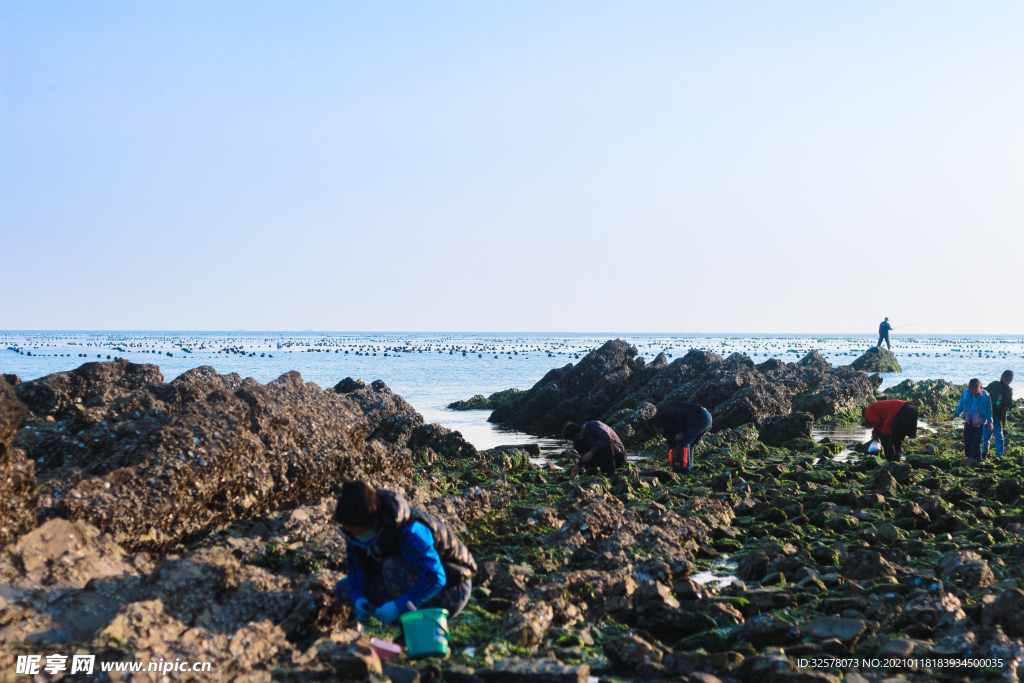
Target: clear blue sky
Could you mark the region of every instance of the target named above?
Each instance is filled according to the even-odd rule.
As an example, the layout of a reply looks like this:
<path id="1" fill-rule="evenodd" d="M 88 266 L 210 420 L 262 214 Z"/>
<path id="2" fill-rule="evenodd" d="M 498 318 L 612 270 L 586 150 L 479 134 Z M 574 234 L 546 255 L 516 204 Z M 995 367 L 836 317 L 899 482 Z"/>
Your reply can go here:
<path id="1" fill-rule="evenodd" d="M 6 329 L 144 329 L 871 332 L 886 314 L 897 325 L 928 318 L 917 332 L 1024 333 L 1024 304 L 1019 275 L 1024 237 L 1024 3 L 1014 2 L 209 2 L 4 2 L 0 3 L 0 232 L 5 280 L 0 326 Z M 1005 295 L 994 296 L 995 272 L 1004 272 Z"/>

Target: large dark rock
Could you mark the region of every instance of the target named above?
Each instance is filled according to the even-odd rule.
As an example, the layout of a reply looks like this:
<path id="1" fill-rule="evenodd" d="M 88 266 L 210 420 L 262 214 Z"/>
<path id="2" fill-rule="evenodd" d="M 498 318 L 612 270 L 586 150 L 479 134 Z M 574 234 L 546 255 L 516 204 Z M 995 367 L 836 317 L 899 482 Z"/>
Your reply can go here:
<path id="1" fill-rule="evenodd" d="M 911 627 L 945 628 L 961 622 L 966 616 L 959 599 L 951 593 L 944 593 L 924 592 L 908 602 L 901 613 L 889 626 L 899 629 Z"/>
<path id="2" fill-rule="evenodd" d="M 27 411 L 26 407 L 16 398 L 14 389 L 5 379 L 0 379 L 0 545 L 5 544 L 16 536 L 32 528 L 36 520 L 35 510 L 37 503 L 35 472 L 33 463 L 26 458 L 24 452 L 14 447 L 13 438 Z"/>
<path id="3" fill-rule="evenodd" d="M 635 671 L 641 675 L 656 674 L 662 670 L 663 651 L 639 636 L 634 634 L 628 634 L 606 640 L 603 644 L 603 649 L 605 654 L 614 665 L 628 672 Z"/>
<path id="4" fill-rule="evenodd" d="M 699 371 L 703 370 L 712 365 L 717 365 L 723 361 L 722 357 L 717 353 L 710 351 L 696 349 L 692 349 L 678 362 L 689 366 L 695 370 Z"/>
<path id="5" fill-rule="evenodd" d="M 498 636 L 517 647 L 528 649 L 536 649 L 543 641 L 544 635 L 554 617 L 552 607 L 543 601 L 537 601 L 529 606 L 526 610 L 519 611 L 509 616 L 503 623 Z"/>
<path id="6" fill-rule="evenodd" d="M 637 349 L 616 338 L 590 353 L 577 364 L 551 370 L 528 391 L 516 393 L 490 416 L 490 422 L 540 435 L 557 436 L 566 421 L 601 420 L 611 425 L 628 444 L 647 440 L 641 429 L 642 417 L 649 417 L 657 404 L 665 400 L 683 400 L 699 403 L 713 413 L 713 431 L 764 421 L 768 417 L 787 414 L 794 410 L 812 414 L 814 418 L 851 413 L 874 397 L 875 386 L 865 374 L 846 366 L 834 368 L 817 354 L 810 354 L 798 364 L 772 359 L 759 365 L 737 352 L 725 359 L 713 352 L 694 349 L 670 363 L 663 353 L 647 364 L 637 356 Z"/>
<path id="7" fill-rule="evenodd" d="M 495 410 L 513 401 L 522 391 L 516 388 L 513 388 L 496 392 L 487 397 L 480 395 L 476 395 L 466 401 L 455 401 L 446 407 L 451 410 L 461 411 L 472 410 Z"/>
<path id="8" fill-rule="evenodd" d="M 896 568 L 878 552 L 869 548 L 861 548 L 848 554 L 842 566 L 842 572 L 845 577 L 859 581 L 862 580 L 892 578 L 896 576 Z"/>
<path id="9" fill-rule="evenodd" d="M 351 377 L 347 377 L 336 385 L 335 384 L 334 390 L 338 393 L 350 393 L 359 390 L 364 389 L 366 385 L 362 380 L 354 379 Z"/>
<path id="10" fill-rule="evenodd" d="M 1018 588 L 1010 588 L 999 593 L 995 601 L 985 606 L 982 616 L 982 626 L 989 629 L 1000 626 L 1005 634 L 1014 638 L 1024 637 L 1024 592 Z"/>
<path id="11" fill-rule="evenodd" d="M 801 628 L 802 633 L 817 640 L 823 640 L 835 638 L 850 647 L 854 647 L 860 639 L 878 628 L 878 623 L 871 623 L 861 619 L 819 616 Z"/>
<path id="12" fill-rule="evenodd" d="M 422 416 L 406 401 L 399 395 L 392 392 L 383 381 L 378 380 L 360 388 L 345 390 L 346 378 L 334 390 L 357 402 L 369 423 L 370 431 L 367 438 L 379 439 L 396 444 L 406 444 L 415 429 L 425 423 Z"/>
<path id="13" fill-rule="evenodd" d="M 689 636 L 715 629 L 717 625 L 711 617 L 703 613 L 660 604 L 648 605 L 637 608 L 637 625 L 661 640 L 674 641 Z"/>
<path id="14" fill-rule="evenodd" d="M 427 425 L 421 415 L 399 395 L 391 391 L 383 381 L 377 380 L 367 386 L 361 381 L 347 378 L 334 387 L 334 391 L 351 399 L 359 405 L 370 424 L 369 439 L 376 439 L 415 450 L 422 448 L 431 448 L 440 454 L 455 457 L 472 457 L 477 450 L 464 439 L 460 433 L 436 424 Z"/>
<path id="15" fill-rule="evenodd" d="M 119 362 L 86 364 L 77 370 L 52 375 L 18 386 L 34 414 L 52 416 L 53 420 L 36 419 L 15 440 L 35 463 L 43 491 L 41 515 L 83 520 L 110 534 L 126 549 L 161 550 L 226 520 L 259 515 L 286 505 L 314 500 L 327 494 L 344 479 L 361 478 L 379 487 L 404 489 L 411 475 L 411 452 L 389 439 L 401 426 L 367 410 L 351 398 L 304 381 L 295 371 L 264 385 L 236 374 L 220 375 L 211 367 L 196 368 L 165 384 L 156 366 Z M 383 397 L 391 393 L 381 386 L 376 392 Z M 397 396 L 391 404 L 405 404 Z"/>
<path id="16" fill-rule="evenodd" d="M 102 407 L 148 385 L 158 385 L 164 382 L 158 366 L 150 364 L 138 364 L 120 361 L 116 362 L 89 362 L 72 371 L 56 373 L 18 385 L 16 391 L 19 399 L 26 404 L 35 416 L 52 415 L 59 418 L 76 406 L 87 408 Z"/>
<path id="17" fill-rule="evenodd" d="M 804 412 L 794 412 L 787 415 L 781 415 L 768 417 L 758 426 L 759 440 L 766 445 L 778 447 L 793 439 L 812 439 L 812 429 L 815 417 L 810 413 Z"/>
<path id="18" fill-rule="evenodd" d="M 916 381 L 908 379 L 894 386 L 886 388 L 883 392 L 888 399 L 900 399 L 917 403 L 922 417 L 939 415 L 944 417 L 954 412 L 963 391 L 967 389 L 967 384 L 955 384 L 943 379 Z"/>
<path id="19" fill-rule="evenodd" d="M 16 396 L 14 388 L 4 380 L 0 380 L 0 455 L 6 455 L 12 447 L 13 438 L 27 412 L 27 408 Z"/>
<path id="20" fill-rule="evenodd" d="M 994 574 L 985 560 L 976 552 L 969 550 L 958 550 L 946 554 L 938 564 L 935 571 L 936 575 L 949 583 L 960 583 L 968 589 L 990 586 L 995 583 Z"/>
<path id="21" fill-rule="evenodd" d="M 590 669 L 589 664 L 567 665 L 553 659 L 527 659 L 516 657 L 511 657 L 496 662 L 489 667 L 476 672 L 476 679 L 486 683 L 585 683 L 589 679 Z"/>
<path id="22" fill-rule="evenodd" d="M 832 365 L 823 357 L 819 351 L 815 350 L 810 350 L 797 364 L 802 367 L 807 367 L 824 372 L 828 372 L 832 369 Z"/>
<path id="23" fill-rule="evenodd" d="M 0 551 L 0 580 L 4 585 L 4 641 L 35 653 L 67 649 L 101 638 L 113 659 L 131 656 L 152 660 L 159 653 L 183 659 L 200 647 L 215 671 L 231 671 L 231 680 L 247 679 L 254 669 L 319 669 L 315 675 L 287 674 L 286 680 L 365 680 L 371 671 L 380 673 L 381 666 L 368 641 L 353 629 L 313 645 L 312 637 L 342 625 L 352 610 L 336 602 L 331 591 L 342 573 L 323 569 L 311 574 L 289 572 L 289 577 L 253 560 L 263 541 L 216 533 L 163 559 L 144 553 L 128 554 L 109 536 L 83 521 L 54 518 L 20 537 Z M 280 534 L 307 536 L 307 531 L 341 540 L 338 532 L 328 527 L 331 510 L 322 503 L 312 508 L 301 508 L 267 518 L 278 546 L 287 540 Z M 292 523 L 300 518 L 307 520 L 296 527 Z"/>
<path id="24" fill-rule="evenodd" d="M 872 347 L 851 363 L 851 367 L 857 370 L 867 372 L 892 373 L 898 373 L 903 371 L 895 355 L 887 349 L 883 349 L 879 347 Z"/>
<path id="25" fill-rule="evenodd" d="M 1005 503 L 1009 503 L 1024 495 L 1024 480 L 1018 477 L 1012 477 L 1002 481 L 996 486 L 994 497 L 999 501 Z"/>
<path id="26" fill-rule="evenodd" d="M 798 642 L 800 638 L 800 631 L 795 625 L 781 618 L 770 615 L 763 615 L 755 618 L 746 620 L 742 626 L 731 634 L 730 638 L 735 642 L 747 642 L 759 649 L 771 646 L 786 646 Z"/>
<path id="27" fill-rule="evenodd" d="M 638 370 L 642 370 L 635 362 L 636 348 L 617 338 L 608 342 L 599 349 L 590 353 L 576 365 L 569 364 L 562 368 L 549 371 L 535 386 L 508 404 L 511 414 L 504 422 L 508 426 L 536 433 L 556 435 L 567 420 L 597 419 L 613 404 Z"/>

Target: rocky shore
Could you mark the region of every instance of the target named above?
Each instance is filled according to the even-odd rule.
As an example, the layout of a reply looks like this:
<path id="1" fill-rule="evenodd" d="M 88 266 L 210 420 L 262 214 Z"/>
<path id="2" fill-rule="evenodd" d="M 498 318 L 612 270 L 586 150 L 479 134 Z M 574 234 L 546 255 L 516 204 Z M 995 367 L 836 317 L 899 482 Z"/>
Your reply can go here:
<path id="1" fill-rule="evenodd" d="M 861 356 L 852 362 L 850 367 L 867 372 L 894 373 L 901 373 L 902 369 L 895 355 L 892 351 L 878 347 L 872 347 Z"/>
<path id="2" fill-rule="evenodd" d="M 941 381 L 901 383 L 884 394 L 917 400 L 934 427 L 910 443 L 904 463 L 888 463 L 809 438 L 814 419 L 848 420 L 860 401 L 876 397 L 876 383 L 855 369 L 826 367 L 813 353 L 794 364 L 694 352 L 681 359 L 643 364 L 632 347 L 610 342 L 575 365 L 555 370 L 513 402 L 503 422 L 547 434 L 564 418 L 608 417 L 647 460 L 613 477 L 569 478 L 561 466 L 577 457 L 572 451 L 539 457 L 510 447 L 481 452 L 439 425 L 426 425 L 413 408 L 382 384 L 345 380 L 325 390 L 291 372 L 266 385 L 201 366 L 168 383 L 153 365 L 94 363 L 22 384 L 12 376 L 0 382 L 0 508 L 5 545 L 0 555 L 0 680 L 29 680 L 13 673 L 17 655 L 86 652 L 108 660 L 205 660 L 215 675 L 172 672 L 168 680 L 271 681 L 512 681 L 663 680 L 700 682 L 959 681 L 1011 678 L 1024 647 L 1024 590 L 1020 590 L 1024 497 L 1020 446 L 999 461 L 965 461 L 948 414 L 963 388 Z M 469 545 L 479 564 L 472 602 L 451 625 L 452 656 L 446 660 L 380 662 L 367 636 L 395 637 L 394 629 L 373 623 L 360 633 L 349 609 L 336 603 L 330 589 L 344 574 L 344 539 L 330 523 L 335 487 L 348 476 L 406 492 L 415 504 L 444 517 Z M 633 428 L 637 414 L 666 396 L 686 394 L 714 408 L 717 432 L 706 438 L 693 478 L 664 470 L 664 448 Z M 801 666 L 801 660 L 850 658 L 919 659 L 910 666 Z M 922 659 L 1002 659 L 1003 667 L 938 667 Z M 132 681 L 162 680 L 143 671 Z M 1021 415 L 1011 410 L 1011 435 Z"/>
<path id="3" fill-rule="evenodd" d="M 645 437 L 636 431 L 642 417 L 652 415 L 656 404 L 664 400 L 684 400 L 698 403 L 712 412 L 714 431 L 761 423 L 767 418 L 797 412 L 809 412 L 815 420 L 840 423 L 859 420 L 859 406 L 873 398 L 880 381 L 850 366 L 834 367 L 816 351 L 809 352 L 798 363 L 785 363 L 773 357 L 757 365 L 748 357 L 736 352 L 725 358 L 711 351 L 693 350 L 670 363 L 663 352 L 648 364 L 633 346 L 615 338 L 577 363 L 551 370 L 528 391 L 513 394 L 498 392 L 508 398 L 493 409 L 489 422 L 542 436 L 558 436 L 566 421 L 600 420 L 614 427 L 628 445 L 640 444 Z"/>

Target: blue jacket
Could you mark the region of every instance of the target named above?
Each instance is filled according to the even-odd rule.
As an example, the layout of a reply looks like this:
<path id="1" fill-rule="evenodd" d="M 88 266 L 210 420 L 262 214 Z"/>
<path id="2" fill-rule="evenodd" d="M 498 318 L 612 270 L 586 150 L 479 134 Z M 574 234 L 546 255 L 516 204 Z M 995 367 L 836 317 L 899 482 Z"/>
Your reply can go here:
<path id="1" fill-rule="evenodd" d="M 954 413 L 954 418 L 963 414 L 966 422 L 971 413 L 976 409 L 979 411 L 983 422 L 987 423 L 992 421 L 993 416 L 991 399 L 988 393 L 984 390 L 976 397 L 971 394 L 969 390 L 964 390 L 957 408 Z"/>
<path id="2" fill-rule="evenodd" d="M 439 555 L 435 548 L 433 535 L 427 526 L 419 522 L 413 522 L 402 528 L 399 540 L 399 545 L 402 557 L 415 568 L 420 577 L 419 582 L 406 594 L 393 600 L 401 613 L 408 611 L 407 606 L 410 602 L 417 608 L 421 607 L 445 587 L 447 577 Z M 367 543 L 360 542 L 342 531 L 348 545 L 346 556 L 346 566 L 351 583 L 350 594 L 353 603 L 364 597 L 367 586 L 367 577 L 357 554 L 352 551 L 356 547 L 364 549 L 373 557 L 379 558 L 380 551 L 375 542 Z"/>

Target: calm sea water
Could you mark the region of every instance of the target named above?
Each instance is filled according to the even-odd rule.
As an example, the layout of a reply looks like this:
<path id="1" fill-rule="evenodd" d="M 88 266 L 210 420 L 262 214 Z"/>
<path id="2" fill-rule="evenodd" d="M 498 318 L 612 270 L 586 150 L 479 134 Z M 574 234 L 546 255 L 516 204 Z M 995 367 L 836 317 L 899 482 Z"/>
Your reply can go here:
<path id="1" fill-rule="evenodd" d="M 691 348 L 711 349 L 725 356 L 737 350 L 760 362 L 774 356 L 791 363 L 816 348 L 834 365 L 848 364 L 876 341 L 875 336 L 749 335 L 620 335 L 324 333 L 71 332 L 0 332 L 0 372 L 17 374 L 23 381 L 78 367 L 83 362 L 120 356 L 132 361 L 158 364 L 167 381 L 200 364 L 267 382 L 290 370 L 298 370 L 306 380 L 327 388 L 349 376 L 369 382 L 380 378 L 431 421 L 459 430 L 478 447 L 539 442 L 543 445 L 555 444 L 520 433 L 499 430 L 486 422 L 488 411 L 450 411 L 445 408 L 450 402 L 513 387 L 528 389 L 550 369 L 577 362 L 583 355 L 611 338 L 620 337 L 637 346 L 648 362 L 663 350 L 677 359 Z M 894 347 L 905 373 L 884 376 L 886 387 L 906 379 L 944 378 L 961 384 L 976 376 L 988 383 L 1003 371 L 1024 365 L 1024 337 L 893 336 Z"/>

